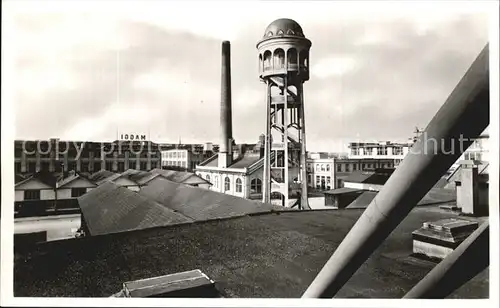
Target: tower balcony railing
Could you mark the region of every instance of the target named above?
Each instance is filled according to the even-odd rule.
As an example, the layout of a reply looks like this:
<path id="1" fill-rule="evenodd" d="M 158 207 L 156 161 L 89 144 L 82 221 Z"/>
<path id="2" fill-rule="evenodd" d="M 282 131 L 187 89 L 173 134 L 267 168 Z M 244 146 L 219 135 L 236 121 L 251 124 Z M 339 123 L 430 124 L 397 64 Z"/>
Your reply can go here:
<path id="1" fill-rule="evenodd" d="M 266 77 L 276 75 L 285 75 L 291 72 L 296 72 L 300 74 L 308 74 L 308 68 L 306 65 L 302 64 L 301 65 L 297 64 L 288 64 L 288 66 L 287 67 L 279 65 L 279 66 L 275 65 L 263 66 L 260 70 L 261 76 Z"/>

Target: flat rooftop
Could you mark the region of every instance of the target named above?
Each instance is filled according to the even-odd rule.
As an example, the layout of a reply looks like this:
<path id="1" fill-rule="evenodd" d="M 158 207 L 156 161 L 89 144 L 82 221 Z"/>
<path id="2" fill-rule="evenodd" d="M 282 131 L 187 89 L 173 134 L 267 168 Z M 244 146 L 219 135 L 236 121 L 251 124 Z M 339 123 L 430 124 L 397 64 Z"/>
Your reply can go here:
<path id="1" fill-rule="evenodd" d="M 123 282 L 199 269 L 215 281 L 216 287 L 224 297 L 259 298 L 299 298 L 344 238 L 364 209 L 339 210 L 293 211 L 250 215 L 237 218 L 213 220 L 136 231 L 45 243 L 15 251 L 14 267 L 14 296 L 77 297 L 107 297 L 121 290 Z M 416 207 L 408 216 L 340 291 L 336 297 L 347 298 L 400 298 L 408 291 L 434 267 L 435 263 L 412 257 L 412 231 L 421 227 L 423 223 L 458 216 L 435 207 Z M 489 289 L 488 268 L 452 294 L 450 298 L 487 298 Z M 466 217 L 471 220 L 479 219 Z"/>

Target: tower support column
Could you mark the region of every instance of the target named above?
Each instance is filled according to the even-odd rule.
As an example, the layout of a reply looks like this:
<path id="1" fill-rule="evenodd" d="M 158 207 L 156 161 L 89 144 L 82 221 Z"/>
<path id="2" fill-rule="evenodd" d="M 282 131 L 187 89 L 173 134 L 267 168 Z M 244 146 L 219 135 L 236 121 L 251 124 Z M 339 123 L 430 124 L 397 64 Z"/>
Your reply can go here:
<path id="1" fill-rule="evenodd" d="M 271 129 L 270 125 L 271 117 L 271 90 L 269 81 L 266 81 L 266 129 L 265 136 L 264 153 L 263 176 L 263 181 L 262 185 L 263 191 L 262 190 L 263 195 L 262 202 L 266 203 L 270 203 L 270 191 L 271 187 L 270 174 L 270 165 L 271 143 Z"/>
<path id="2" fill-rule="evenodd" d="M 298 94 L 300 105 L 298 109 L 299 113 L 300 135 L 301 151 L 300 149 L 301 180 L 300 184 L 301 186 L 300 209 L 310 209 L 308 202 L 308 189 L 307 166 L 307 158 L 306 143 L 305 122 L 304 101 L 303 88 L 303 84 L 298 84 Z"/>

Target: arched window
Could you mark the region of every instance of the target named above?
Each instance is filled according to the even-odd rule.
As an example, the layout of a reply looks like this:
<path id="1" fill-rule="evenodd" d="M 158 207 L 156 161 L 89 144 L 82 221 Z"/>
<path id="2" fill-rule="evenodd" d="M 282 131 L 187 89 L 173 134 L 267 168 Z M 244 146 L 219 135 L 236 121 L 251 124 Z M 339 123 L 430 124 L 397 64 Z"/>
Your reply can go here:
<path id="1" fill-rule="evenodd" d="M 285 54 L 283 49 L 279 48 L 274 51 L 274 69 L 284 68 L 285 62 Z"/>
<path id="2" fill-rule="evenodd" d="M 224 181 L 224 191 L 229 191 L 230 189 L 230 181 L 229 177 L 226 177 Z"/>
<path id="3" fill-rule="evenodd" d="M 287 52 L 287 60 L 289 64 L 296 65 L 298 62 L 298 57 L 297 50 L 294 48 L 290 48 Z"/>
<path id="4" fill-rule="evenodd" d="M 218 187 L 218 177 L 216 174 L 214 177 L 214 186 L 217 187 Z"/>
<path id="5" fill-rule="evenodd" d="M 236 192 L 237 192 L 241 193 L 242 191 L 242 182 L 240 178 L 237 178 L 236 181 Z"/>
<path id="6" fill-rule="evenodd" d="M 316 171 L 320 171 L 320 164 L 316 164 Z"/>
<path id="7" fill-rule="evenodd" d="M 326 167 L 326 171 L 330 171 L 330 164 L 327 164 Z"/>
<path id="8" fill-rule="evenodd" d="M 207 174 L 206 177 L 206 179 L 209 183 L 210 181 L 210 175 Z"/>
<path id="9" fill-rule="evenodd" d="M 299 61 L 300 59 L 300 66 L 302 67 L 306 67 L 308 66 L 307 59 L 307 51 L 304 50 L 300 52 Z"/>
<path id="10" fill-rule="evenodd" d="M 272 56 L 271 51 L 268 50 L 264 52 L 264 65 L 263 63 L 264 70 L 267 70 L 272 69 L 272 64 L 271 59 L 272 61 Z"/>
<path id="11" fill-rule="evenodd" d="M 251 193 L 261 193 L 262 191 L 262 181 L 260 179 L 256 178 L 251 181 Z"/>
<path id="12" fill-rule="evenodd" d="M 323 164 L 321 164 L 321 171 L 325 171 L 325 165 Z"/>

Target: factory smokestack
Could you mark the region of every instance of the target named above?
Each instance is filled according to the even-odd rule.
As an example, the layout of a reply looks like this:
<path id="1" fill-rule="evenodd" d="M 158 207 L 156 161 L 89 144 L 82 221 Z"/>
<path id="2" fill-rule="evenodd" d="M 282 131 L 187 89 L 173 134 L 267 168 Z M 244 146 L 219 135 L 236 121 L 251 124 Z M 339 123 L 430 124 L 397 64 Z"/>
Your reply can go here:
<path id="1" fill-rule="evenodd" d="M 221 81 L 221 112 L 220 116 L 221 126 L 221 135 L 219 155 L 219 168 L 225 168 L 232 164 L 232 121 L 231 98 L 231 70 L 230 47 L 230 41 L 223 41 L 222 46 L 222 59 L 221 64 L 222 68 Z"/>

